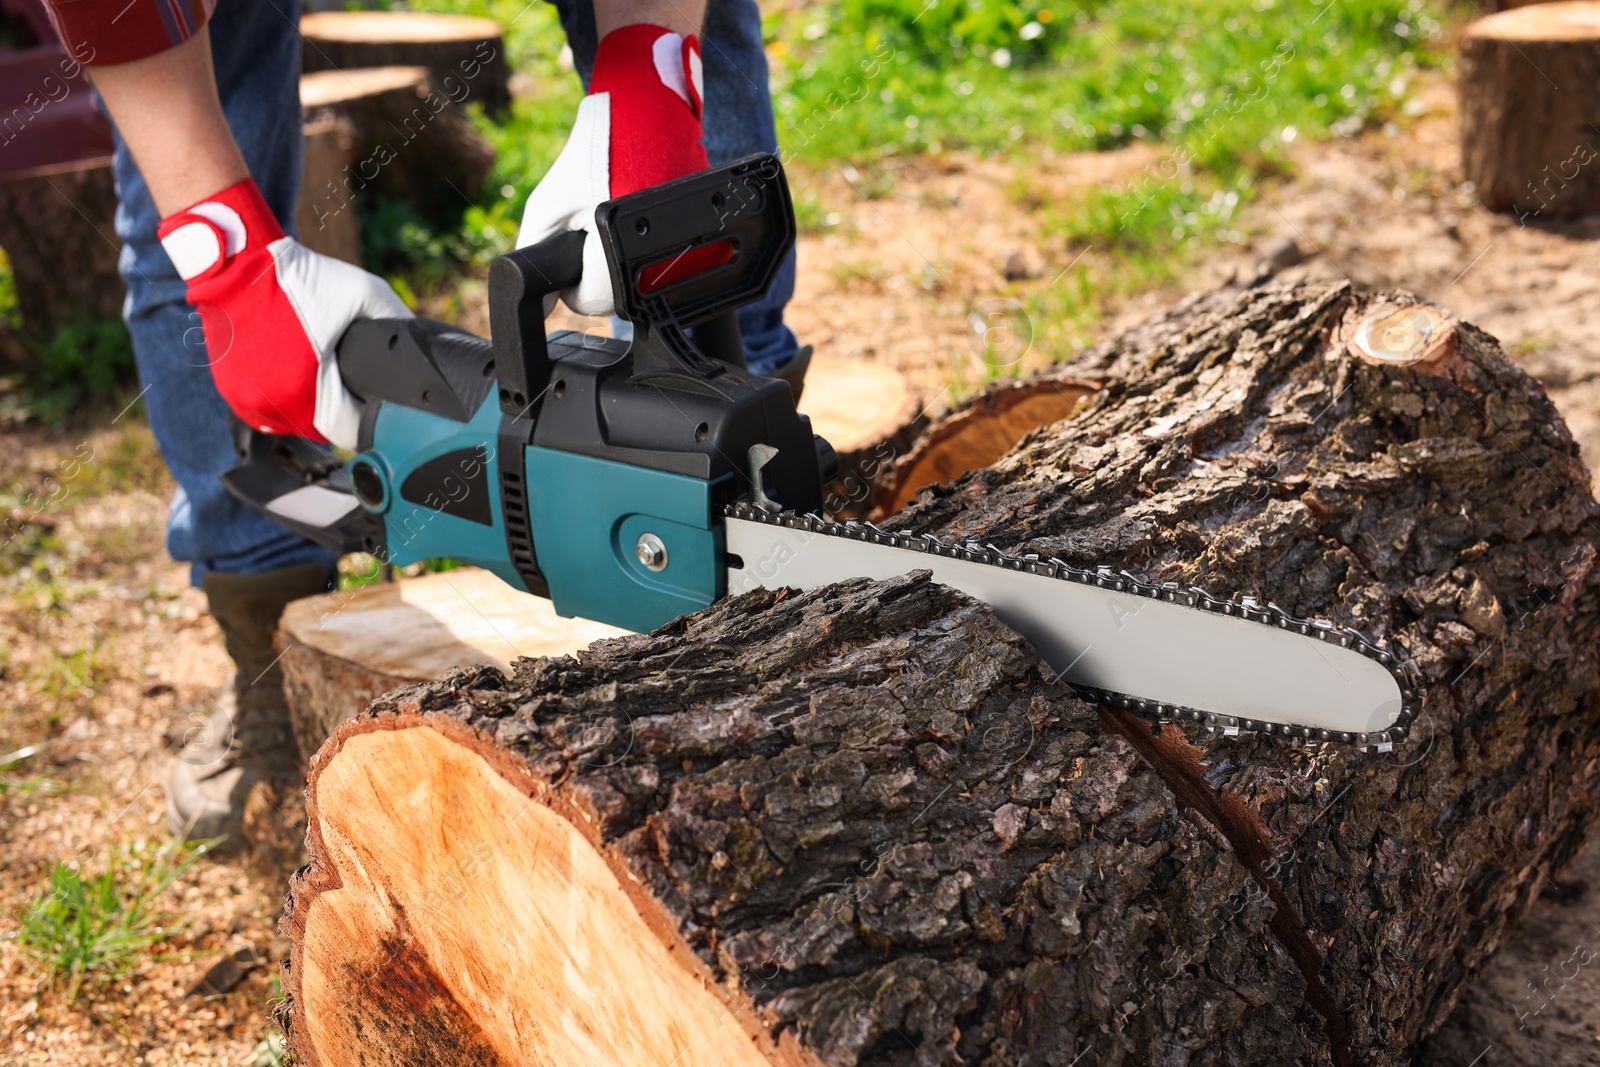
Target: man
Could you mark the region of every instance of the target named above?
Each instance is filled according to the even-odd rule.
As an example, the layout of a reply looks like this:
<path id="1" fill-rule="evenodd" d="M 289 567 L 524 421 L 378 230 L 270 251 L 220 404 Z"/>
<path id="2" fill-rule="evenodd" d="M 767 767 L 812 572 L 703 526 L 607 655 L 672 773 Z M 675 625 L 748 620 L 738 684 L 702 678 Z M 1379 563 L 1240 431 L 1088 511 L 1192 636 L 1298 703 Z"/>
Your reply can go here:
<path id="1" fill-rule="evenodd" d="M 333 364 L 336 343 L 352 320 L 411 314 L 386 282 L 364 271 L 309 251 L 289 234 L 302 170 L 297 0 L 46 0 L 58 33 L 84 64 L 116 128 L 121 270 L 130 290 L 125 307 L 153 431 L 179 487 L 169 515 L 167 546 L 204 590 L 236 667 L 232 690 L 203 733 L 186 743 L 168 786 L 168 816 L 175 832 L 239 841 L 244 798 L 257 781 L 293 772 L 293 742 L 271 638 L 286 602 L 328 589 L 335 578 L 334 554 L 243 508 L 224 491 L 217 476 L 234 462 L 227 422 L 228 408 L 255 427 L 353 448 L 360 413 Z M 598 202 L 725 161 L 776 146 L 758 12 L 753 0 L 684 0 L 575 0 L 558 6 L 587 89 L 567 145 L 526 204 L 519 246 L 567 229 L 588 229 L 583 281 L 563 298 L 585 314 L 610 314 L 613 301 L 592 214 Z M 794 282 L 792 257 L 766 300 L 740 315 L 751 369 L 797 380 L 808 358 L 781 319 Z"/>

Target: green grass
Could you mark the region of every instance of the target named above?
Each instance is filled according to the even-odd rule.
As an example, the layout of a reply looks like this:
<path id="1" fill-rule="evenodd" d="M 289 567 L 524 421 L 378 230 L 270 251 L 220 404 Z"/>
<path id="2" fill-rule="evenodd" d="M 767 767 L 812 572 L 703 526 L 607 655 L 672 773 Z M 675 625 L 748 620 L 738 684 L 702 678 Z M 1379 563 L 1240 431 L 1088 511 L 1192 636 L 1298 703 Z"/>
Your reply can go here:
<path id="1" fill-rule="evenodd" d="M 21 328 L 21 316 L 16 293 L 14 277 L 4 250 L 0 248 L 0 325 L 15 330 Z"/>
<path id="2" fill-rule="evenodd" d="M 61 422 L 86 402 L 115 401 L 136 376 L 131 340 L 120 319 L 65 327 L 44 343 L 25 334 L 12 270 L 4 252 L 0 249 L 0 329 L 10 334 L 9 343 L 28 364 L 27 370 L 10 381 L 8 389 L 0 390 L 0 422 L 39 418 L 47 422 Z"/>
<path id="3" fill-rule="evenodd" d="M 872 176 L 887 158 L 963 150 L 1008 156 L 1017 166 L 1016 208 L 1037 218 L 1040 236 L 1058 263 L 1041 283 L 1007 286 L 1001 293 L 1021 301 L 1036 330 L 1035 350 L 1045 355 L 1065 355 L 1085 343 L 1107 300 L 1171 283 L 1199 249 L 1243 239 L 1237 216 L 1263 186 L 1290 174 L 1290 143 L 1354 133 L 1395 116 L 1416 74 L 1444 59 L 1433 46 L 1446 16 L 1431 0 L 1084 0 L 1013 3 L 977 0 L 841 0 L 836 4 L 787 12 L 769 21 L 779 133 L 787 156 L 811 167 L 852 166 Z M 1142 142 L 1151 148 L 1150 161 L 1119 185 L 1097 186 L 1066 201 L 1028 175 L 1031 162 L 1059 152 L 1112 150 Z"/>
<path id="4" fill-rule="evenodd" d="M 140 489 L 159 492 L 169 484 L 156 443 L 147 425 L 128 417 L 117 427 L 75 441 L 69 436 L 41 464 L 0 485 L 0 578 L 15 574 L 26 566 L 49 567 L 53 559 L 59 568 L 66 546 L 54 531 L 61 512 L 79 502 L 107 492 Z M 113 541 L 127 531 L 107 531 L 105 537 Z"/>
<path id="5" fill-rule="evenodd" d="M 781 60 L 774 71 L 775 101 L 786 151 L 804 160 L 864 162 L 886 155 L 964 148 L 978 151 L 1103 150 L 1141 140 L 1183 147 L 1196 164 L 1224 173 L 1283 159 L 1284 137 L 1313 137 L 1381 117 L 1403 93 L 1411 70 L 1440 60 L 1422 41 L 1440 29 L 1442 15 L 1425 0 L 1100 0 L 1013 4 L 911 0 L 843 0 L 774 17 L 767 28 Z"/>
<path id="6" fill-rule="evenodd" d="M 191 847 L 170 843 L 157 848 L 147 842 L 135 842 L 118 849 L 102 872 L 87 877 L 72 865 L 57 862 L 47 887 L 19 917 L 19 928 L 14 937 L 38 965 L 46 984 L 62 988 L 68 1003 L 75 1001 L 80 990 L 126 980 L 145 970 L 152 961 L 147 950 L 172 936 L 180 917 L 160 906 L 160 899 L 211 845 L 208 841 Z"/>
<path id="7" fill-rule="evenodd" d="M 363 254 L 367 267 L 385 275 L 409 303 L 437 292 L 465 268 L 480 267 L 513 247 L 525 200 L 564 145 L 582 90 L 575 72 L 562 69 L 558 59 L 565 42 L 553 5 L 515 0 L 417 0 L 402 4 L 387 0 L 372 5 L 496 18 L 506 31 L 506 47 L 511 70 L 528 84 L 530 92 L 514 100 L 510 115 L 490 121 L 475 104 L 468 104 L 476 125 L 497 151 L 497 160 L 476 203 L 465 210 L 458 226 L 441 226 L 401 203 L 357 199 L 363 238 Z"/>
<path id="8" fill-rule="evenodd" d="M 1434 0 L 840 0 L 827 5 L 787 5 L 769 14 L 765 24 L 780 142 L 790 168 L 801 232 L 832 232 L 848 216 L 807 188 L 807 171 L 847 165 L 862 196 L 895 195 L 886 159 L 955 151 L 1004 154 L 1018 165 L 1017 209 L 1037 215 L 1042 238 L 1075 267 L 1046 284 L 1005 289 L 1035 317 L 1036 345 L 1044 352 L 1066 352 L 1082 342 L 1106 299 L 1170 283 L 1198 249 L 1243 238 L 1236 219 L 1260 187 L 1289 173 L 1290 143 L 1353 133 L 1395 116 L 1417 72 L 1443 62 L 1434 46 L 1447 16 Z M 493 178 L 458 233 L 439 234 L 393 210 L 379 232 L 379 263 L 404 286 L 432 291 L 465 265 L 480 265 L 511 244 L 523 201 L 563 144 L 580 92 L 576 76 L 556 61 L 565 42 L 552 8 L 519 0 L 411 0 L 413 10 L 461 10 L 498 19 L 508 27 L 508 59 L 531 88 L 506 122 L 479 124 L 501 154 Z M 1029 183 L 1029 163 L 1054 152 L 1114 150 L 1138 142 L 1151 145 L 1153 162 L 1120 186 L 1099 188 L 1066 202 Z"/>
<path id="9" fill-rule="evenodd" d="M 11 772 L 50 746 L 49 742 L 42 744 L 30 745 L 0 756 L 0 798 L 14 797 L 54 796 L 66 791 L 65 785 L 60 781 L 42 774 L 35 774 L 24 777 L 10 777 Z"/>
<path id="10" fill-rule="evenodd" d="M 23 332 L 14 333 L 14 341 L 25 352 L 26 369 L 5 382 L 6 389 L 0 390 L 0 422 L 19 422 L 34 419 L 53 424 L 72 422 L 81 426 L 97 420 L 104 411 L 108 420 L 135 392 L 136 371 L 131 338 L 121 320 L 107 320 L 62 328 L 47 342 L 38 342 Z M 0 265 L 0 305 L 4 305 L 5 290 L 10 281 L 9 268 Z M 5 307 L 0 306 L 0 317 L 4 317 Z"/>
<path id="11" fill-rule="evenodd" d="M 339 590 L 344 591 L 378 583 L 384 580 L 382 563 L 377 557 L 366 553 L 353 553 L 343 556 L 339 563 Z M 427 573 L 441 573 L 458 569 L 463 565 L 453 559 L 430 559 L 395 568 L 396 577 L 413 577 Z"/>
<path id="12" fill-rule="evenodd" d="M 50 650 L 26 677 L 29 694 L 46 696 L 60 702 L 93 698 L 96 691 L 116 676 L 118 667 L 108 642 L 98 641 L 94 644 L 68 651 Z"/>

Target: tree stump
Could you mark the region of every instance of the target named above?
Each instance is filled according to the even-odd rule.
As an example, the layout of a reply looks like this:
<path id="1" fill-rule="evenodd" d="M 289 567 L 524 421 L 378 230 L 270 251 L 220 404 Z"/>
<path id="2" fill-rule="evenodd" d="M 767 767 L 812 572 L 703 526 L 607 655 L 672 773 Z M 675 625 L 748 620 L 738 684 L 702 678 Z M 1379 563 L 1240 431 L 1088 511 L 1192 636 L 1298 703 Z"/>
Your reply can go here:
<path id="1" fill-rule="evenodd" d="M 458 219 L 461 211 L 480 190 L 495 159 L 494 149 L 473 127 L 459 101 L 432 83 L 425 67 L 393 66 L 313 73 L 301 77 L 301 97 L 309 125 L 330 119 L 343 122 L 352 135 L 351 161 L 336 178 L 302 191 L 301 212 L 309 213 L 312 227 L 324 227 L 348 210 L 359 195 L 381 196 L 410 203 L 431 220 Z"/>
<path id="2" fill-rule="evenodd" d="M 345 168 L 353 161 L 354 136 L 349 126 L 343 119 L 326 116 L 304 127 L 303 192 L 296 210 L 296 227 L 300 242 L 313 251 L 360 266 L 362 262 L 359 218 L 354 210 L 317 212 L 318 190 L 325 192 L 330 185 L 337 188 L 343 180 Z"/>
<path id="3" fill-rule="evenodd" d="M 1600 0 L 1572 0 L 1514 8 L 1473 21 L 1460 36 L 1459 82 L 1463 170 L 1484 206 L 1497 211 L 1515 211 L 1519 219 L 1552 218 L 1600 212 L 1600 131 L 1593 125 L 1600 114 Z"/>
<path id="4" fill-rule="evenodd" d="M 357 68 L 395 66 L 425 66 L 430 72 L 432 83 L 460 103 L 479 101 L 490 115 L 502 114 L 510 109 L 509 67 L 505 54 L 502 26 L 492 19 L 446 14 L 391 11 L 335 11 L 302 15 L 300 26 L 303 38 L 302 64 L 304 72 L 347 71 Z"/>
<path id="5" fill-rule="evenodd" d="M 48 341 L 60 328 L 118 318 L 125 290 L 116 267 L 120 248 L 113 224 L 116 202 L 110 156 L 44 167 L 0 177 L 0 242 L 10 262 L 25 328 L 37 341 Z"/>
<path id="6" fill-rule="evenodd" d="M 1387 754 L 1159 726 L 1085 703 L 1053 682 L 1031 648 L 978 604 L 917 574 L 796 593 L 755 591 L 646 634 L 601 642 L 576 656 L 478 668 L 390 694 L 337 731 L 312 761 L 307 865 L 295 878 L 284 926 L 293 943 L 285 1018 L 292 1047 L 310 1064 L 936 1064 L 1402 1064 L 1509 936 L 1541 886 L 1576 855 L 1600 812 L 1597 511 L 1576 446 L 1544 392 L 1485 336 L 1400 292 L 1376 297 L 1344 286 L 1270 286 L 1200 296 L 1097 351 L 1108 380 L 1083 412 L 1032 435 L 995 465 L 923 490 L 889 525 L 1269 599 L 1297 614 L 1356 626 L 1414 659 L 1427 694 L 1410 742 Z M 1404 343 L 1394 315 L 1440 327 Z"/>
<path id="7" fill-rule="evenodd" d="M 620 635 L 624 631 L 592 621 L 557 617 L 549 601 L 513 590 L 494 575 L 476 568 L 461 568 L 293 601 L 284 611 L 276 637 L 297 746 L 306 762 L 340 723 L 354 716 L 385 691 L 419 682 L 438 680 L 453 668 L 487 662 L 506 670 L 516 657 L 561 655 L 574 652 L 599 639 Z"/>
<path id="8" fill-rule="evenodd" d="M 112 224 L 116 203 L 111 165 L 112 142 L 108 123 L 95 109 L 81 66 L 58 47 L 43 46 L 0 55 L 0 200 L 0 243 L 10 263 L 25 333 L 34 344 L 48 342 L 59 329 L 119 317 L 124 290 L 116 268 L 120 246 Z M 27 362 L 26 344 L 7 345 L 0 362 Z M 43 18 L 42 12 L 28 11 L 29 18 Z"/>

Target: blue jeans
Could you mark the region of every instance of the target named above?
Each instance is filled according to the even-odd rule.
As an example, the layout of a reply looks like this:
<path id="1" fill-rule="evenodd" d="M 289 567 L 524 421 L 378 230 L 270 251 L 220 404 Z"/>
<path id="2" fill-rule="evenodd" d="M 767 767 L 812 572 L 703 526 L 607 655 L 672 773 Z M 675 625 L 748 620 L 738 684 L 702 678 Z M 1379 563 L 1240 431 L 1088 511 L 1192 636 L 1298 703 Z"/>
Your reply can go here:
<path id="1" fill-rule="evenodd" d="M 705 85 L 704 113 L 705 145 L 711 164 L 719 165 L 756 152 L 776 152 L 778 148 L 758 4 L 753 0 L 709 0 L 701 37 Z M 783 320 L 784 309 L 794 293 L 796 257 L 792 250 L 764 299 L 740 310 L 739 320 L 749 368 L 754 373 L 768 372 L 792 357 L 800 345 Z M 574 55 L 574 65 L 587 88 L 598 43 L 592 0 L 553 0 Z"/>
<path id="2" fill-rule="evenodd" d="M 294 534 L 236 502 L 223 488 L 218 475 L 235 464 L 225 405 L 213 385 L 198 316 L 185 301 L 186 287 L 155 237 L 160 218 L 134 160 L 118 136 L 115 165 L 119 202 L 115 226 L 124 246 L 118 267 L 130 291 L 123 311 L 133 340 L 150 423 L 164 458 L 178 485 L 167 520 L 167 548 L 174 559 L 191 563 L 191 578 L 198 585 L 208 571 L 251 573 L 313 561 L 332 569 L 336 554 Z M 299 0 L 218 3 L 209 30 L 222 106 L 255 181 L 286 230 L 291 233 L 301 174 Z M 754 0 L 710 0 L 704 35 L 707 149 L 714 164 L 757 151 L 777 150 L 758 9 Z M 765 301 L 742 310 L 740 320 L 752 370 L 770 369 L 789 358 L 799 346 L 781 318 L 795 281 L 792 254 Z M 560 15 L 586 84 L 597 42 L 589 3 L 560 4 Z"/>
<path id="3" fill-rule="evenodd" d="M 191 580 L 198 586 L 209 570 L 250 573 L 314 561 L 332 570 L 337 555 L 241 505 L 224 488 L 218 476 L 237 462 L 232 449 L 227 406 L 214 387 L 198 315 L 185 301 L 186 287 L 155 236 L 161 216 L 121 136 L 116 139 L 115 172 L 119 201 L 115 224 L 123 245 L 118 267 L 129 290 L 123 313 L 133 340 L 149 422 L 178 487 L 168 514 L 167 547 L 174 559 L 191 563 Z M 291 233 L 301 176 L 302 122 L 298 91 L 300 67 L 299 0 L 256 0 L 218 4 L 209 29 L 218 85 L 223 108 L 248 165 L 267 202 Z"/>

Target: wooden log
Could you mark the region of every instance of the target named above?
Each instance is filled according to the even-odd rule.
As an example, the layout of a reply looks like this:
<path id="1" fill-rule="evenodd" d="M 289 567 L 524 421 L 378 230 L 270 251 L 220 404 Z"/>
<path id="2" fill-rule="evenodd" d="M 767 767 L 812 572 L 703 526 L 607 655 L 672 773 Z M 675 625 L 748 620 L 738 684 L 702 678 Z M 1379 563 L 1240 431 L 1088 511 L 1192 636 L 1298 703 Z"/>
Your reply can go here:
<path id="1" fill-rule="evenodd" d="M 83 325 L 119 317 L 125 288 L 116 269 L 120 247 L 113 224 L 117 200 L 109 155 L 45 166 L 0 176 L 0 244 L 9 259 L 25 331 L 35 343 L 47 342 L 62 327 Z"/>
<path id="2" fill-rule="evenodd" d="M 1098 381 L 1046 372 L 1020 380 L 995 381 L 925 430 L 877 483 L 873 510 L 875 518 L 882 518 L 907 506 L 921 489 L 934 483 L 954 480 L 971 471 L 991 466 L 1032 432 L 1077 413 L 1101 385 Z"/>
<path id="3" fill-rule="evenodd" d="M 357 196 L 382 196 L 410 203 L 431 220 L 459 219 L 461 210 L 480 190 L 496 156 L 493 148 L 473 127 L 458 99 L 432 84 L 425 67 L 409 66 L 354 69 L 307 74 L 301 79 L 301 98 L 310 124 L 329 119 L 343 121 L 353 137 L 352 161 L 338 178 L 302 191 L 302 210 L 309 212 L 314 226 L 348 211 Z"/>
<path id="4" fill-rule="evenodd" d="M 1552 218 L 1600 212 L 1600 133 L 1593 124 L 1600 111 L 1600 0 L 1571 0 L 1515 8 L 1475 20 L 1460 35 L 1459 83 L 1463 171 L 1482 203 L 1494 211 L 1515 211 L 1519 219 Z"/>
<path id="5" fill-rule="evenodd" d="M 461 568 L 293 601 L 285 610 L 276 636 L 296 741 L 306 762 L 338 724 L 354 716 L 384 692 L 402 686 L 440 679 L 453 668 L 484 663 L 508 670 L 514 658 L 571 654 L 598 640 L 625 632 L 603 624 L 557 616 L 548 600 L 518 592 L 488 572 L 475 568 Z"/>
<path id="6" fill-rule="evenodd" d="M 1099 351 L 1108 382 L 1085 411 L 1033 435 L 995 465 L 926 491 L 890 525 L 1269 599 L 1300 615 L 1356 626 L 1414 660 L 1427 694 L 1411 741 L 1388 754 L 1160 727 L 1082 702 L 1051 680 L 1030 648 L 980 605 L 917 575 L 795 593 L 760 591 L 579 655 L 469 671 L 391 694 L 337 731 L 312 762 L 307 865 L 291 884 L 289 1042 L 308 1064 L 975 1064 L 1404 1064 L 1595 826 L 1600 775 L 1600 585 L 1593 541 L 1600 513 L 1575 444 L 1545 393 L 1484 334 L 1400 292 L 1377 297 L 1343 285 L 1271 286 L 1197 297 Z M 1405 341 L 1394 315 L 1411 313 L 1418 337 Z"/>
<path id="7" fill-rule="evenodd" d="M 360 225 L 357 213 L 351 210 L 317 212 L 318 193 L 325 193 L 330 186 L 338 188 L 344 178 L 345 168 L 354 162 L 354 135 L 347 122 L 339 118 L 325 116 L 305 125 L 302 191 L 296 214 L 296 226 L 300 242 L 312 250 L 358 266 L 362 265 Z"/>
<path id="8" fill-rule="evenodd" d="M 492 19 L 446 14 L 394 11 L 332 11 L 302 15 L 300 25 L 303 38 L 302 64 L 304 72 L 345 71 L 358 67 L 423 66 L 429 70 L 433 84 L 461 102 L 480 101 L 489 115 L 501 115 L 510 109 L 509 66 L 506 60 L 502 26 Z M 456 86 L 465 87 L 459 95 Z"/>

